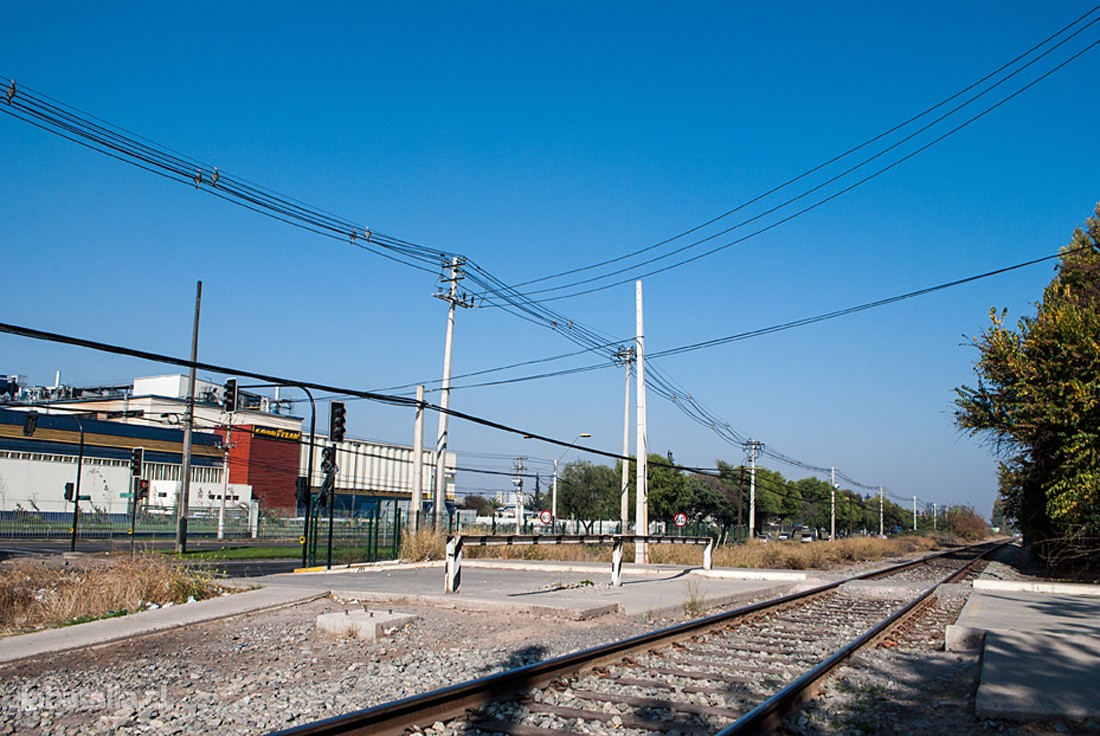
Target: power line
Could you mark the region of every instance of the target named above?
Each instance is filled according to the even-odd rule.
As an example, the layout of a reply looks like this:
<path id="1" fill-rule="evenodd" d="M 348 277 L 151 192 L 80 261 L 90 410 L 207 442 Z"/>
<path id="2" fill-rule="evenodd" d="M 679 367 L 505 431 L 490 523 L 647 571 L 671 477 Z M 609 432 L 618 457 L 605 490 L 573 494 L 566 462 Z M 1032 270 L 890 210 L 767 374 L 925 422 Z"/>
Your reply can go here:
<path id="1" fill-rule="evenodd" d="M 907 136 L 823 182 L 759 214 L 744 220 L 730 227 L 659 256 L 605 274 L 530 292 L 529 296 L 560 291 L 607 279 L 662 260 L 694 248 L 760 219 L 794 203 L 856 171 L 928 130 L 1023 72 L 1099 21 L 1098 16 L 1029 62 Z M 625 260 L 673 242 L 719 221 L 898 131 L 984 83 L 1046 45 L 1095 12 L 1100 6 L 1096 7 L 999 68 L 933 106 L 880 134 L 702 224 L 650 246 L 605 261 L 518 283 L 519 287 L 593 269 Z M 561 296 L 539 300 L 544 302 L 592 293 L 681 266 L 745 241 L 803 214 L 871 180 L 956 133 L 1067 65 L 1097 45 L 1098 40 L 1024 86 L 922 147 L 837 193 L 753 233 L 708 251 L 696 257 L 599 287 Z"/>

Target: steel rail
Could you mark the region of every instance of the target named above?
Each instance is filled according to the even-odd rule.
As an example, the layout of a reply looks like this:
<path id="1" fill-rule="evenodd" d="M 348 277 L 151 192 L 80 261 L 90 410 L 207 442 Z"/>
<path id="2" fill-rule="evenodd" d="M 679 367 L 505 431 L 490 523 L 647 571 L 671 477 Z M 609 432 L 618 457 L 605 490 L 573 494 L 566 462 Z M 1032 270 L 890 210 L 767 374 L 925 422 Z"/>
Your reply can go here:
<path id="1" fill-rule="evenodd" d="M 598 646 L 394 701 L 274 732 L 269 736 L 335 736 L 339 734 L 358 734 L 375 736 L 404 735 L 410 727 L 461 716 L 464 712 L 550 683 L 560 678 L 622 660 L 624 656 L 691 637 L 700 631 L 758 612 L 780 607 L 833 590 L 848 582 L 875 578 L 924 564 L 928 561 L 956 553 L 956 549 L 936 553 L 917 559 L 827 583 L 802 591 L 748 605 L 628 638 L 620 641 Z M 922 598 L 941 584 L 937 582 Z M 780 693 L 792 691 L 790 685 Z"/>
<path id="2" fill-rule="evenodd" d="M 943 584 L 953 582 L 966 574 L 988 554 L 1004 544 L 991 545 L 961 569 L 950 573 L 908 603 L 857 638 L 790 683 L 774 695 L 761 703 L 729 726 L 717 732 L 714 736 L 740 736 L 771 731 L 778 723 L 779 719 L 796 708 L 810 696 L 811 690 L 818 681 L 852 657 L 856 652 L 877 639 L 915 610 Z"/>

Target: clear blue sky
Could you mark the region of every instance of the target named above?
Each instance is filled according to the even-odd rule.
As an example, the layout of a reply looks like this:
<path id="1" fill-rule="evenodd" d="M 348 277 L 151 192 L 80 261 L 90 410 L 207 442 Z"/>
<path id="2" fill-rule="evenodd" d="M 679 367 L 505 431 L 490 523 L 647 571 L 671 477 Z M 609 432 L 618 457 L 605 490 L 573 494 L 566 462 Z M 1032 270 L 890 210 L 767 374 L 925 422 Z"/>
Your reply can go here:
<path id="1" fill-rule="evenodd" d="M 974 82 L 1090 9 L 1089 3 L 947 2 L 901 6 L 881 2 L 599 3 L 283 3 L 93 4 L 8 2 L 0 75 L 219 169 L 414 243 L 465 254 L 504 281 L 517 282 L 629 252 L 696 226 L 891 127 Z M 0 211 L 6 268 L 3 321 L 174 355 L 188 354 L 195 282 L 204 281 L 201 360 L 365 390 L 439 378 L 446 311 L 432 276 L 262 217 L 80 147 L 7 116 L 0 116 Z M 756 237 L 683 267 L 645 279 L 647 350 L 660 350 L 853 306 L 1054 253 L 1100 200 L 1092 158 L 1100 102 L 1095 92 L 1100 52 L 1095 49 L 975 123 L 854 191 Z M 812 466 L 837 466 L 853 479 L 940 504 L 968 503 L 987 514 L 996 494 L 995 460 L 987 449 L 953 429 L 952 389 L 973 380 L 974 349 L 966 343 L 987 325 L 990 306 L 1025 315 L 1053 273 L 1051 263 L 833 321 L 662 360 L 659 367 L 735 430 Z M 562 439 L 589 431 L 592 445 L 616 452 L 622 443 L 622 373 L 611 368 L 560 378 L 454 392 L 452 407 Z M 454 372 L 458 374 L 574 350 L 560 335 L 490 308 L 459 313 Z M 160 366 L 0 335 L 1 370 L 27 374 L 33 383 L 100 383 L 168 371 Z M 649 447 L 692 466 L 740 461 L 744 453 L 651 394 Z M 465 465 L 505 469 L 519 453 L 545 472 L 549 463 L 531 442 L 455 422 L 451 442 Z M 576 321 L 621 339 L 634 334 L 632 284 L 552 304 Z M 411 443 L 412 415 L 405 411 L 355 401 L 348 410 L 352 435 Z M 1099 23 L 1035 68 L 1044 71 L 1100 37 Z M 505 488 L 508 479 L 464 474 L 462 490 Z M 493 376 L 500 378 L 593 363 L 582 357 Z M 806 473 L 772 463 L 790 478 Z"/>

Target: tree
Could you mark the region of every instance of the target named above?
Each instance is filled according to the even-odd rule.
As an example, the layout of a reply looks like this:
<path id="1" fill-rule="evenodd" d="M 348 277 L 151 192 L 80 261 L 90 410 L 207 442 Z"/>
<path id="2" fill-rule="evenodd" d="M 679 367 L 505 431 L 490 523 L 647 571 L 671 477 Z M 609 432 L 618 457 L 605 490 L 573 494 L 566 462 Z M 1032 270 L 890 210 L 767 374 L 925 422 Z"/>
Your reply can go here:
<path id="1" fill-rule="evenodd" d="M 479 495 L 467 495 L 463 501 L 462 508 L 475 511 L 478 516 L 491 516 L 493 511 L 490 501 L 484 497 Z"/>
<path id="2" fill-rule="evenodd" d="M 586 461 L 577 461 L 566 464 L 559 473 L 558 508 L 559 517 L 571 518 L 588 521 L 618 518 L 620 505 L 619 496 L 620 492 L 619 477 L 613 468 L 603 465 L 596 465 Z"/>
<path id="3" fill-rule="evenodd" d="M 648 493 L 650 520 L 671 522 L 677 512 L 687 512 L 692 500 L 691 489 L 683 472 L 673 467 L 674 461 L 670 452 L 667 457 L 650 453 L 647 465 L 648 473 Z"/>
<path id="4" fill-rule="evenodd" d="M 721 478 L 707 475 L 691 474 L 687 479 L 691 500 L 685 512 L 695 521 L 702 521 L 709 518 L 718 523 L 725 525 L 736 523 L 737 516 L 736 501 L 738 492 L 725 484 Z"/>
<path id="5" fill-rule="evenodd" d="M 1051 561 L 1091 558 L 1100 547 L 1100 205 L 1062 251 L 1057 274 L 1045 289 L 1034 315 L 1019 319 L 1014 330 L 1005 324 L 1006 312 L 991 311 L 991 327 L 973 341 L 979 352 L 976 386 L 956 388 L 956 424 L 967 433 L 984 437 L 1000 457 L 999 482 L 1004 514 L 1023 532 L 1026 541 L 1039 555 Z"/>
<path id="6" fill-rule="evenodd" d="M 807 477 L 797 481 L 793 484 L 799 492 L 804 505 L 800 513 L 795 516 L 797 522 L 816 529 L 829 528 L 831 523 L 831 503 L 832 487 L 828 481 L 813 477 Z"/>
<path id="7" fill-rule="evenodd" d="M 952 506 L 944 510 L 942 530 L 952 532 L 962 539 L 970 541 L 977 541 L 988 537 L 990 533 L 989 523 L 971 506 Z"/>

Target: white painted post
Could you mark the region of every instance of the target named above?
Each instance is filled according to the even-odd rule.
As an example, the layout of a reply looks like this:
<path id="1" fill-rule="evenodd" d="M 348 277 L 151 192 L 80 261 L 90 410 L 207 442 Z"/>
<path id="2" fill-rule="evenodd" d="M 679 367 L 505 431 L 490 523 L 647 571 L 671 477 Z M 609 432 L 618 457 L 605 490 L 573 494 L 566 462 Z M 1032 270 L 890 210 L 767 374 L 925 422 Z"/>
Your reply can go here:
<path id="1" fill-rule="evenodd" d="M 613 543 L 612 568 L 612 585 L 615 587 L 621 586 L 621 576 L 623 553 L 623 541 L 621 536 L 615 536 Z"/>
<path id="2" fill-rule="evenodd" d="M 446 544 L 446 568 L 445 593 L 457 593 L 460 587 L 461 577 L 462 539 L 460 535 L 454 535 L 448 537 Z"/>
<path id="3" fill-rule="evenodd" d="M 703 566 L 704 570 L 712 570 L 712 558 L 713 538 L 707 542 L 707 543 L 704 549 L 703 560 Z"/>

